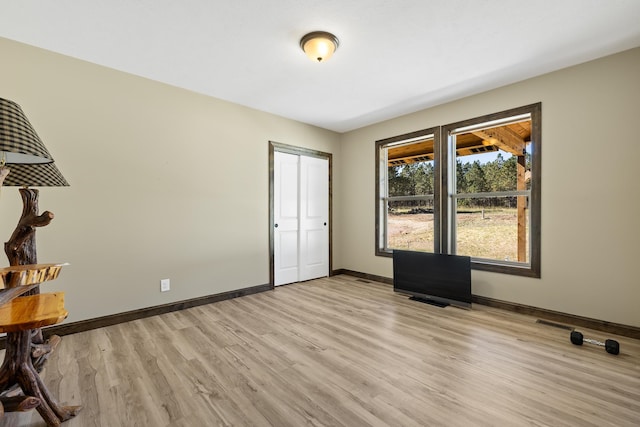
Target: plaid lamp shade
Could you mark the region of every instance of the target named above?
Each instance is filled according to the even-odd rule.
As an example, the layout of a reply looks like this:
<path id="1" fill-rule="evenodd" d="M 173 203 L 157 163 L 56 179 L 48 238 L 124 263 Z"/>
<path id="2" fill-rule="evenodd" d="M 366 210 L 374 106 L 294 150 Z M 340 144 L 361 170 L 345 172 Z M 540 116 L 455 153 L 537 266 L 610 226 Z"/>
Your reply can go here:
<path id="1" fill-rule="evenodd" d="M 4 160 L 7 164 L 26 163 L 52 163 L 53 159 L 27 118 L 19 105 L 12 101 L 0 98 L 0 161 Z"/>
<path id="2" fill-rule="evenodd" d="M 3 186 L 37 187 L 44 186 L 70 186 L 53 162 L 41 164 L 14 164 L 5 166 L 10 170 L 8 175 L 3 182 Z"/>
<path id="3" fill-rule="evenodd" d="M 52 157 L 29 122 L 19 105 L 12 101 L 0 98 L 0 168 L 5 162 L 10 172 L 1 185 L 6 186 L 36 187 L 41 186 L 70 186 L 55 165 Z"/>

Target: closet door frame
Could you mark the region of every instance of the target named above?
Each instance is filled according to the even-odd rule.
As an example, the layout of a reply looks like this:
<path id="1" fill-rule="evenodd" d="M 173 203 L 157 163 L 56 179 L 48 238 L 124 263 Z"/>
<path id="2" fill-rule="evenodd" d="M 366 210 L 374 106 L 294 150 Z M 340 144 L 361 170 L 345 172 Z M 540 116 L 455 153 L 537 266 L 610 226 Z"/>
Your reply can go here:
<path id="1" fill-rule="evenodd" d="M 274 267 L 275 257 L 274 244 L 275 238 L 274 233 L 275 227 L 274 204 L 274 154 L 276 151 L 290 154 L 321 158 L 328 160 L 328 207 L 329 211 L 328 232 L 329 237 L 328 242 L 328 252 L 329 275 L 332 275 L 333 270 L 332 265 L 332 234 L 333 226 L 332 203 L 332 154 L 324 152 L 271 141 L 269 141 L 269 239 L 269 285 L 273 290 L 275 281 L 275 271 Z"/>

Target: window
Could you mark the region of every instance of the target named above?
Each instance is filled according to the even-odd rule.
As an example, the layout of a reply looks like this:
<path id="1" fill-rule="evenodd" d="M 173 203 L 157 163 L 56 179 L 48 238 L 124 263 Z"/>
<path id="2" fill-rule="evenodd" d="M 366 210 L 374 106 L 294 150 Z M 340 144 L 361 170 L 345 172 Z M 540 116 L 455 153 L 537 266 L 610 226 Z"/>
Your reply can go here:
<path id="1" fill-rule="evenodd" d="M 376 255 L 391 256 L 393 248 L 471 256 L 473 268 L 498 272 L 536 277 L 540 276 L 540 126 L 541 104 L 524 107 L 387 139 L 376 142 L 377 170 Z"/>

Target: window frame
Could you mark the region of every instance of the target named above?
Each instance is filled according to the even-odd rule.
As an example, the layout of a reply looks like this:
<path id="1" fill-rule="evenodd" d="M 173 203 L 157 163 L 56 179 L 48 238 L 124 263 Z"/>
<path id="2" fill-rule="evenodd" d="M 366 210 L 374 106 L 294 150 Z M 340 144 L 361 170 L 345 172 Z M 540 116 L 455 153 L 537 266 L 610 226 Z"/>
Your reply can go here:
<path id="1" fill-rule="evenodd" d="M 532 175 L 529 204 L 529 264 L 517 262 L 475 258 L 471 258 L 471 269 L 536 278 L 541 278 L 541 141 L 542 116 L 540 102 L 452 123 L 442 126 L 437 126 L 377 141 L 375 145 L 375 213 L 375 256 L 392 257 L 392 250 L 384 250 L 381 227 L 387 228 L 387 224 L 382 225 L 381 210 L 382 196 L 380 192 L 381 182 L 381 151 L 385 145 L 434 134 L 434 253 L 451 254 L 451 228 L 454 222 L 451 216 L 454 211 L 449 187 L 450 177 L 450 135 L 454 130 L 525 114 L 529 114 L 531 118 L 531 171 Z"/>

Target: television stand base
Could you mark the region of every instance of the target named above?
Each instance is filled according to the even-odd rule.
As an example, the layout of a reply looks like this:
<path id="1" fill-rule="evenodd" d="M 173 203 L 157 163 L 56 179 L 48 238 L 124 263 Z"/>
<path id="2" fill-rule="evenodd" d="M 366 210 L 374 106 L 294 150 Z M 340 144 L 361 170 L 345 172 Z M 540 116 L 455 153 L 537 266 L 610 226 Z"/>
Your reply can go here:
<path id="1" fill-rule="evenodd" d="M 411 300 L 416 301 L 436 306 L 442 308 L 449 306 L 450 304 L 437 301 L 431 299 L 423 298 L 413 296 L 408 298 Z"/>

